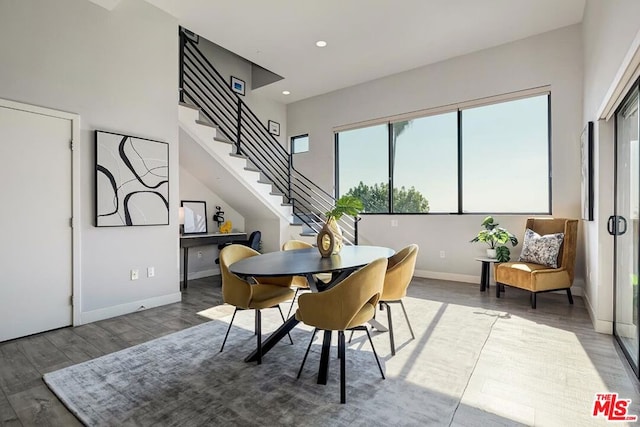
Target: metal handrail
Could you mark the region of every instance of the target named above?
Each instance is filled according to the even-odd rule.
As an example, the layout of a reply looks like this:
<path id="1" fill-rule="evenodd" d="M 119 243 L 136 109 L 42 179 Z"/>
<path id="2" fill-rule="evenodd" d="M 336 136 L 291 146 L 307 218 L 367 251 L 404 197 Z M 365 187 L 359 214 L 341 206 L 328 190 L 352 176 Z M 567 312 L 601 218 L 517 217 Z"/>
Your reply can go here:
<path id="1" fill-rule="evenodd" d="M 180 101 L 194 104 L 211 123 L 216 125 L 222 134 L 234 144 L 236 153 L 245 156 L 271 184 L 275 192 L 282 193 L 286 202 L 292 205 L 293 215 L 312 230 L 319 231 L 326 218 L 325 213 L 334 206 L 336 199 L 330 194 L 293 167 L 291 156 L 242 99 L 230 87 L 224 78 L 215 68 L 211 62 L 200 50 L 192 39 L 186 36 L 181 28 L 180 35 Z M 358 217 L 343 216 L 338 222 L 343 231 L 346 244 L 358 244 Z M 308 220 L 317 217 L 321 222 Z"/>

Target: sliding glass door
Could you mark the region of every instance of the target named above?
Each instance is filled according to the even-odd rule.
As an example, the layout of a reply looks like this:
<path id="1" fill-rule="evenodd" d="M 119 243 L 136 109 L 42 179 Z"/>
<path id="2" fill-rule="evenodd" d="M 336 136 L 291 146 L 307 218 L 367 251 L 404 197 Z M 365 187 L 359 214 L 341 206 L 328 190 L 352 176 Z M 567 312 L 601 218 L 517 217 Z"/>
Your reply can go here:
<path id="1" fill-rule="evenodd" d="M 640 342 L 638 319 L 639 312 L 638 285 L 639 263 L 639 242 L 640 160 L 638 143 L 640 128 L 638 111 L 639 107 L 639 94 L 638 83 L 636 83 L 616 113 L 615 215 L 609 219 L 609 231 L 614 235 L 615 245 L 615 297 L 614 334 L 635 372 L 639 374 Z"/>

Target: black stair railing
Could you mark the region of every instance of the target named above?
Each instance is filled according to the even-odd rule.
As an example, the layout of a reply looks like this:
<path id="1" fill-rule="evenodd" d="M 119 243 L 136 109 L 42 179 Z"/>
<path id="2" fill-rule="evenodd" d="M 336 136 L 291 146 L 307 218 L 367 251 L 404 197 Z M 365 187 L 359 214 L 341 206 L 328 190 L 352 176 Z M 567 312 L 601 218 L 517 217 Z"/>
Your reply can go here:
<path id="1" fill-rule="evenodd" d="M 325 213 L 335 205 L 335 198 L 293 167 L 291 156 L 260 120 L 214 67 L 209 59 L 200 51 L 192 38 L 181 28 L 180 33 L 180 68 L 179 85 L 181 102 L 193 105 L 199 109 L 209 122 L 217 126 L 223 138 L 234 144 L 236 154 L 245 156 L 250 164 L 261 172 L 261 180 L 266 180 L 270 183 L 275 194 L 281 194 L 284 200 L 292 206 L 293 215 L 314 232 L 319 232 L 326 218 Z M 358 244 L 358 217 L 343 216 L 338 222 L 342 230 L 347 244 Z"/>

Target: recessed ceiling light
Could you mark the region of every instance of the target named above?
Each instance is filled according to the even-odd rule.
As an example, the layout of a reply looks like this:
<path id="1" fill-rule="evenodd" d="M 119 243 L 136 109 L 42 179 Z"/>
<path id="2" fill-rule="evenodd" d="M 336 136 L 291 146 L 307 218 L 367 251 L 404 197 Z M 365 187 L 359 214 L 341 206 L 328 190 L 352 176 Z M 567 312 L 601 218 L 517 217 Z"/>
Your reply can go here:
<path id="1" fill-rule="evenodd" d="M 322 40 L 320 40 L 316 42 L 316 46 L 319 47 L 325 47 L 327 46 L 327 42 Z"/>
<path id="2" fill-rule="evenodd" d="M 282 94 L 285 95 L 289 95 L 290 93 L 290 91 L 286 90 L 282 91 Z"/>

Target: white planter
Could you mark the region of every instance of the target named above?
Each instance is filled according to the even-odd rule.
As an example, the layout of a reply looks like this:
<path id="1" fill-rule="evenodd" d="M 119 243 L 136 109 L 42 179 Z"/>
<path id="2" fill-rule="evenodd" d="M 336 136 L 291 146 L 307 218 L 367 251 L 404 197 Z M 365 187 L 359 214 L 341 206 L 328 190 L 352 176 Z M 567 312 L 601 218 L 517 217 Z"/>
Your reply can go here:
<path id="1" fill-rule="evenodd" d="M 497 257 L 496 250 L 497 249 L 486 249 L 487 255 L 490 258 L 495 259 Z"/>

